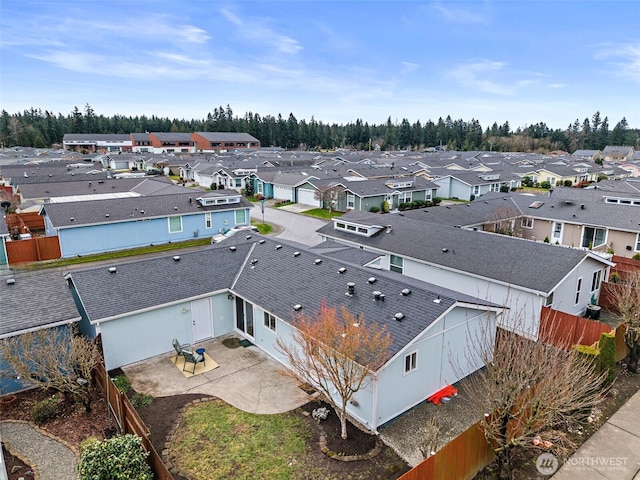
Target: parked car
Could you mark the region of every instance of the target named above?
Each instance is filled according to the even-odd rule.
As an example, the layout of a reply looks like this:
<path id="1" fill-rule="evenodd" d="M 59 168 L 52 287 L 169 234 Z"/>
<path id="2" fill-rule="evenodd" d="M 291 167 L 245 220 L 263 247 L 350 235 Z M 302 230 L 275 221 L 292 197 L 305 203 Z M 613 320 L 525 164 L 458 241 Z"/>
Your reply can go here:
<path id="1" fill-rule="evenodd" d="M 211 238 L 211 244 L 218 243 L 240 232 L 248 232 L 246 233 L 255 232 L 259 232 L 258 228 L 252 225 L 242 226 L 236 227 L 229 229 L 222 233 L 215 235 Z"/>

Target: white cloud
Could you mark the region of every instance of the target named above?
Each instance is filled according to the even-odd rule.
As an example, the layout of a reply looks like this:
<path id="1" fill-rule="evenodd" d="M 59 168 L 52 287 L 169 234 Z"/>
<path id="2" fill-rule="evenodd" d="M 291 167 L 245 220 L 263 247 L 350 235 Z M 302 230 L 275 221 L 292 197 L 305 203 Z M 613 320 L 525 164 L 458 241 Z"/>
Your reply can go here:
<path id="1" fill-rule="evenodd" d="M 228 20 L 238 28 L 236 33 L 240 37 L 258 44 L 263 44 L 268 45 L 281 53 L 290 54 L 296 54 L 303 48 L 298 41 L 291 37 L 277 32 L 268 26 L 266 21 L 253 18 L 246 20 L 241 18 L 227 9 L 222 9 L 221 12 Z"/>
<path id="2" fill-rule="evenodd" d="M 514 87 L 499 83 L 488 78 L 494 72 L 502 71 L 507 64 L 506 62 L 484 60 L 482 61 L 461 65 L 449 71 L 449 75 L 459 83 L 466 86 L 483 92 L 501 95 L 512 95 Z"/>
<path id="3" fill-rule="evenodd" d="M 411 72 L 419 68 L 420 68 L 420 64 L 410 62 L 406 61 L 402 61 L 401 63 L 402 67 L 401 73 L 406 74 Z"/>
<path id="4" fill-rule="evenodd" d="M 611 70 L 611 74 L 628 78 L 635 82 L 640 83 L 640 42 L 636 44 L 631 43 L 625 44 L 607 44 L 600 47 L 594 55 L 594 59 L 608 61 L 616 68 Z"/>
<path id="5" fill-rule="evenodd" d="M 447 22 L 466 25 L 471 24 L 483 24 L 487 23 L 487 19 L 485 15 L 461 8 L 452 8 L 439 3 L 431 5 L 434 9 L 440 13 L 440 14 Z"/>

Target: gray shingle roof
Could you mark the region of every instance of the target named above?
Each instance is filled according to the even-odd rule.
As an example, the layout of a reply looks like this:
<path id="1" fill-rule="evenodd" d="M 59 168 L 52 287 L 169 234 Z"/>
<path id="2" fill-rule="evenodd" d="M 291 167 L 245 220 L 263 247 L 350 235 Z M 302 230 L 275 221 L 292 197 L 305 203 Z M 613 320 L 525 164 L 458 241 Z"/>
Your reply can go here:
<path id="1" fill-rule="evenodd" d="M 91 321 L 96 321 L 190 298 L 208 293 L 227 289 L 289 323 L 294 315 L 293 306 L 299 304 L 303 306 L 302 313 L 311 314 L 317 310 L 323 301 L 335 306 L 345 305 L 352 314 L 363 315 L 365 320 L 386 325 L 393 339 L 392 353 L 396 353 L 442 314 L 457 301 L 487 305 L 485 301 L 389 272 L 373 270 L 323 256 L 304 248 L 255 235 L 249 240 L 237 235 L 207 249 L 181 254 L 178 263 L 169 256 L 118 264 L 116 273 L 109 273 L 108 266 L 70 272 Z M 376 289 L 386 296 L 385 301 L 375 301 L 372 293 Z M 346 295 L 348 282 L 355 282 L 355 293 L 350 297 Z M 400 323 L 393 318 L 396 313 L 402 313 L 406 316 Z M 412 292 L 405 297 L 400 293 L 407 287 Z M 372 285 L 367 280 L 372 277 L 377 279 Z M 338 273 L 341 267 L 347 268 L 344 273 Z"/>
<path id="2" fill-rule="evenodd" d="M 347 231 L 333 228 L 332 222 L 318 229 L 318 233 L 327 237 L 357 243 L 373 249 L 415 259 L 427 263 L 444 267 L 544 293 L 548 293 L 579 263 L 584 259 L 587 253 L 580 250 L 478 231 L 467 230 L 428 222 L 420 222 L 393 214 L 379 215 L 358 212 L 353 218 L 350 212 L 340 218 L 344 220 L 352 220 L 356 219 L 366 225 L 391 225 L 391 232 L 387 234 L 385 229 L 371 237 L 353 234 Z"/>
<path id="3" fill-rule="evenodd" d="M 24 271 L 16 271 L 0 276 L 0 283 L 0 338 L 31 329 L 43 328 L 50 325 L 74 322 L 80 319 L 79 314 L 62 272 L 57 269 L 47 269 L 32 272 Z M 13 278 L 16 282 L 11 285 L 6 283 L 6 278 Z"/>
<path id="4" fill-rule="evenodd" d="M 247 133 L 231 132 L 194 132 L 202 137 L 212 142 L 258 142 L 256 138 Z"/>
<path id="5" fill-rule="evenodd" d="M 237 192 L 220 191 L 203 193 L 205 192 L 196 191 L 180 194 L 156 195 L 144 197 L 122 198 L 50 204 L 46 204 L 43 208 L 54 227 L 59 228 L 75 226 L 108 223 L 122 221 L 135 221 L 140 219 L 195 214 L 205 211 L 227 210 L 241 208 L 251 208 L 252 204 L 242 197 L 239 203 L 227 204 L 213 206 L 199 207 L 196 198 L 203 196 L 216 196 L 231 195 L 238 196 Z"/>

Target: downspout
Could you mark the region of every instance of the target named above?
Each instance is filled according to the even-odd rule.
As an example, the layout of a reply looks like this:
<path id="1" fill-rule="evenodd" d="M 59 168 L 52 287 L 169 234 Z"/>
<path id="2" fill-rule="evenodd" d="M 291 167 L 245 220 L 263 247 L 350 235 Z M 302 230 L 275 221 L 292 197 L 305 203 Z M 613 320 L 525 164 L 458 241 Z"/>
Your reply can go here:
<path id="1" fill-rule="evenodd" d="M 371 426 L 373 433 L 378 434 L 377 427 L 377 421 L 378 414 L 377 416 L 378 402 L 378 377 L 377 373 L 373 376 L 372 387 L 373 396 L 372 403 L 373 401 L 372 408 L 372 413 Z"/>

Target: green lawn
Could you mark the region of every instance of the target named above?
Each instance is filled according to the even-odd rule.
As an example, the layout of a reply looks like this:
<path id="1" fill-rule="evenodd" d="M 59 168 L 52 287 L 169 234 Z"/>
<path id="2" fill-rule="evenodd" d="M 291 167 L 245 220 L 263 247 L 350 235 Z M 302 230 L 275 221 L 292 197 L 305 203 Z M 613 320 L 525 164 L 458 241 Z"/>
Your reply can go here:
<path id="1" fill-rule="evenodd" d="M 160 252 L 196 246 L 206 245 L 210 244 L 210 237 L 204 237 L 187 241 L 163 244 L 138 248 L 76 257 L 56 260 L 43 262 L 35 262 L 27 266 L 26 269 L 37 269 L 55 267 L 60 267 L 90 262 L 115 259 L 129 257 L 142 254 Z"/>
<path id="2" fill-rule="evenodd" d="M 273 227 L 269 224 L 260 223 L 256 223 L 252 221 L 252 225 L 253 225 L 258 228 L 259 232 L 260 233 L 264 235 L 269 233 L 273 231 Z"/>
<path id="3" fill-rule="evenodd" d="M 333 211 L 330 216 L 329 210 L 320 208 L 316 208 L 301 212 L 302 214 L 322 219 L 330 220 L 332 218 L 342 216 L 344 212 L 339 212 Z"/>
<path id="4" fill-rule="evenodd" d="M 304 455 L 312 435 L 305 420 L 293 413 L 270 415 L 260 415 L 243 412 L 218 399 L 192 406 L 187 409 L 171 445 L 171 456 L 175 465 L 181 470 L 188 472 L 191 479 L 286 479 L 300 476 L 304 467 L 297 459 Z"/>

